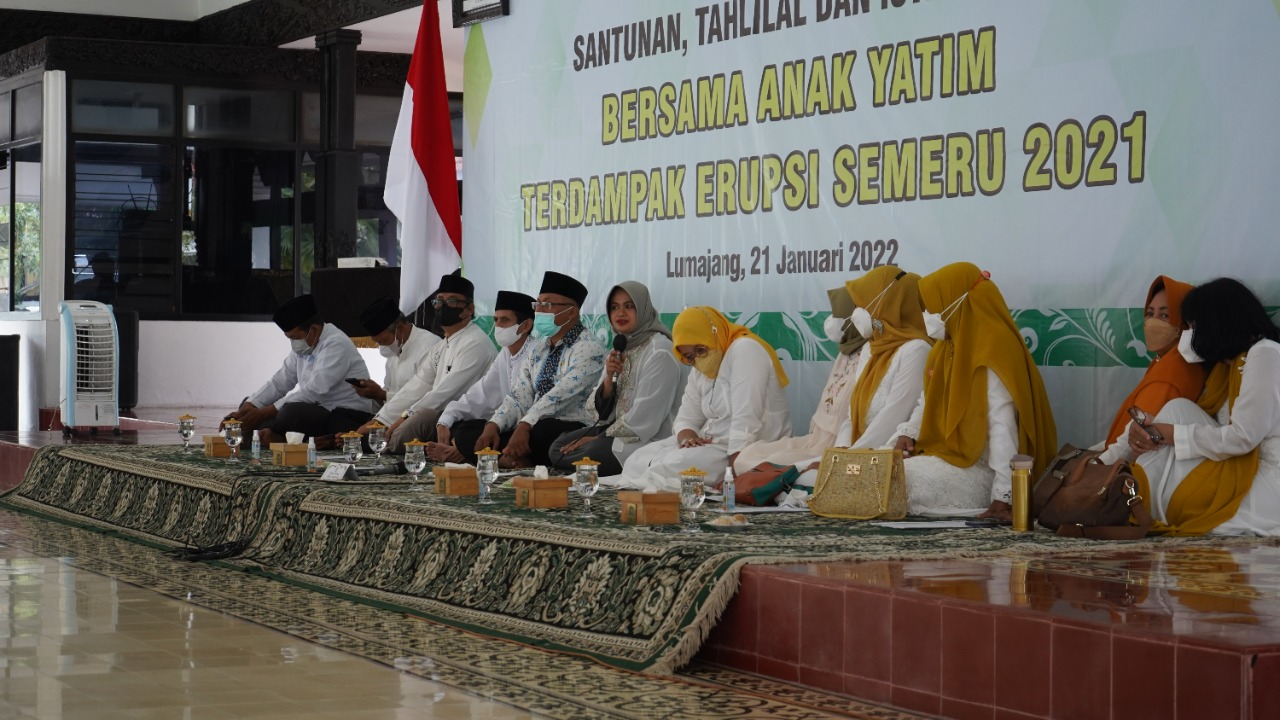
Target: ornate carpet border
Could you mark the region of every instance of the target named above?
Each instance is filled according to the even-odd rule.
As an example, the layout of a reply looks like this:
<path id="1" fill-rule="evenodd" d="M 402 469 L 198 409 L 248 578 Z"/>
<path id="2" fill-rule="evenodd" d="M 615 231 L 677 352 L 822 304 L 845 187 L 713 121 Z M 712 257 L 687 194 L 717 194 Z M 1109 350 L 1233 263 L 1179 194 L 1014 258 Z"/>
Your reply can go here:
<path id="1" fill-rule="evenodd" d="M 192 542 L 204 546 L 248 540 L 247 552 L 227 563 L 296 585 L 528 645 L 589 657 L 619 668 L 671 674 L 694 656 L 736 592 L 743 565 L 1044 555 L 1116 547 L 1041 533 L 1019 536 L 1005 530 L 899 531 L 793 513 L 753 516 L 753 527 L 742 533 L 689 535 L 644 531 L 608 520 L 618 509 L 612 497 L 596 498 L 601 518 L 583 522 L 566 513 L 541 513 L 500 505 L 479 506 L 469 499 L 410 493 L 393 485 L 328 486 L 305 474 L 260 472 L 176 454 L 168 448 L 52 447 L 39 451 L 23 484 L 0 501 L 10 507 L 165 548 Z M 1155 538 L 1125 544 L 1136 549 L 1202 543 L 1225 544 L 1221 539 Z"/>

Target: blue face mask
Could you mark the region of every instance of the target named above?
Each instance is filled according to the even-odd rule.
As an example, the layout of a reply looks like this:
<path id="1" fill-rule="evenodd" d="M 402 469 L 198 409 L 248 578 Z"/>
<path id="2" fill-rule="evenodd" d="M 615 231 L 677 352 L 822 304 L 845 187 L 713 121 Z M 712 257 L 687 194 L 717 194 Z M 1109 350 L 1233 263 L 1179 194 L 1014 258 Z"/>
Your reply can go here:
<path id="1" fill-rule="evenodd" d="M 549 338 L 555 335 L 563 326 L 556 324 L 555 320 L 559 313 L 553 313 L 537 312 L 534 316 L 534 323 L 532 333 L 536 338 Z"/>

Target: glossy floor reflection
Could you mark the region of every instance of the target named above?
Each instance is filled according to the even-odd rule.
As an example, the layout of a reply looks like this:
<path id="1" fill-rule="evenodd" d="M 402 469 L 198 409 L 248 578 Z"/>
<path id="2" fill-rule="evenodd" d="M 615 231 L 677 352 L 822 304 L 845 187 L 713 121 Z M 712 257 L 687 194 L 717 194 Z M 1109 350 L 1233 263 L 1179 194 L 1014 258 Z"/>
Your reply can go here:
<path id="1" fill-rule="evenodd" d="M 40 557 L 8 545 L 0 548 L 0 717 L 103 720 L 152 718 L 215 719 L 250 718 L 335 718 L 379 720 L 410 718 L 528 718 L 537 716 L 342 652 L 68 565 L 57 558 Z"/>
<path id="2" fill-rule="evenodd" d="M 1104 548 L 1092 553 L 1066 554 L 1043 558 L 994 558 L 784 566 L 779 571 L 989 605 L 1005 610 L 1028 610 L 1051 617 L 1137 630 L 1174 640 L 1179 638 L 1237 647 L 1280 647 L 1280 547 L 1270 544 L 1231 546 L 1216 547 L 1195 546 L 1140 550 Z"/>
<path id="3" fill-rule="evenodd" d="M 495 718 L 546 717 L 567 720 L 727 720 L 731 718 L 909 720 L 917 714 L 698 662 L 671 678 L 618 671 L 576 656 L 555 654 L 469 633 L 247 573 L 200 563 L 177 562 L 153 549 L 114 537 L 0 509 L 0 708 L 0 719 L 11 718 L 347 718 Z"/>

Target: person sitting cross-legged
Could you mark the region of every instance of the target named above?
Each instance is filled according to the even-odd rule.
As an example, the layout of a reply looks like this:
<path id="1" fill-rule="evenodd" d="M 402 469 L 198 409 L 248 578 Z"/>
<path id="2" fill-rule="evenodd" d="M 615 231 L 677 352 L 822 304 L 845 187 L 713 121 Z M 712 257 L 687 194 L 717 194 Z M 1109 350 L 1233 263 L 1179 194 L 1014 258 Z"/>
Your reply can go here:
<path id="1" fill-rule="evenodd" d="M 259 428 L 261 443 L 284 442 L 286 432 L 300 432 L 309 437 L 323 438 L 354 429 L 370 419 L 371 402 L 359 396 L 345 378 L 367 379 L 369 372 L 351 339 L 335 326 L 324 322 L 318 315 L 313 297 L 307 293 L 284 304 L 272 318 L 290 341 L 292 350 L 274 376 L 227 417 L 240 419 L 245 434 Z"/>

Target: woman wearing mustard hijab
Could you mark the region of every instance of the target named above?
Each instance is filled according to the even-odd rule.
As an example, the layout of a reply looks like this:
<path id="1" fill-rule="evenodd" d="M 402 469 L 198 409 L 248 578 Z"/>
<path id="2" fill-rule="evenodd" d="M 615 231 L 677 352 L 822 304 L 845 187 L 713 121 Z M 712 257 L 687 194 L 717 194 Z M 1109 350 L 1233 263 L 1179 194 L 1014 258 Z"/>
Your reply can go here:
<path id="1" fill-rule="evenodd" d="M 783 389 L 789 382 L 773 348 L 745 327 L 729 322 L 718 310 L 710 307 L 691 307 L 680 313 L 672 327 L 675 359 L 694 368 L 687 381 L 671 437 L 640 448 L 625 461 L 620 486 L 651 485 L 638 481 L 646 475 L 656 475 L 659 481 L 677 477 L 680 471 L 693 465 L 707 473 L 708 485 L 719 486 L 726 468 L 743 448 L 759 440 L 770 441 L 791 435 L 788 401 Z"/>
<path id="2" fill-rule="evenodd" d="M 844 286 L 827 291 L 832 313 L 824 324 L 824 332 L 829 340 L 836 343 L 838 351 L 817 404 L 806 435 L 753 443 L 739 454 L 734 465 L 736 474 L 746 473 L 766 462 L 780 469 L 812 457 L 834 444 L 842 424 L 847 422 L 850 398 L 862 360 L 865 355 L 866 341 L 849 320 L 856 308 L 848 290 Z"/>
<path id="3" fill-rule="evenodd" d="M 1237 280 L 1222 278 L 1197 287 L 1187 294 L 1180 311 L 1190 328 L 1182 333 L 1177 349 L 1187 361 L 1212 368 L 1200 404 L 1182 398 L 1169 401 L 1151 423 L 1131 425 L 1127 439 L 1138 458 L 1134 467 L 1156 524 L 1154 530 L 1177 535 L 1280 535 L 1280 341 L 1280 333 L 1255 295 Z"/>
<path id="4" fill-rule="evenodd" d="M 1011 511 L 1011 456 L 1021 453 L 1035 458 L 1034 477 L 1057 452 L 1055 426 L 1041 377 L 1009 312 L 1003 296 L 987 275 L 970 263 L 952 263 L 925 277 L 918 283 L 929 335 L 936 340 L 926 363 L 923 394 L 909 421 L 898 428 L 898 447 L 905 454 L 909 512 L 924 515 L 978 515 L 1008 519 Z"/>
<path id="5" fill-rule="evenodd" d="M 1198 399 L 1204 387 L 1207 371 L 1203 365 L 1187 362 L 1176 349 L 1184 327 L 1181 311 L 1182 302 L 1194 286 L 1159 275 L 1148 292 L 1144 323 L 1145 344 L 1149 351 L 1156 355 L 1139 383 L 1119 406 L 1105 441 L 1106 450 L 1099 459 L 1108 465 L 1122 459 L 1130 462 L 1134 458 L 1127 442 L 1128 426 L 1132 420 L 1130 409 L 1135 407 L 1152 417 L 1158 414 L 1167 402 L 1177 398 Z"/>

